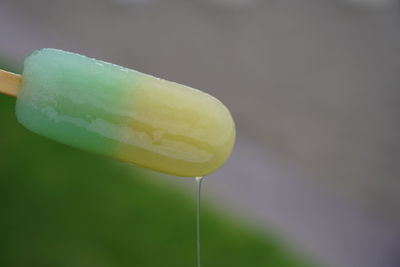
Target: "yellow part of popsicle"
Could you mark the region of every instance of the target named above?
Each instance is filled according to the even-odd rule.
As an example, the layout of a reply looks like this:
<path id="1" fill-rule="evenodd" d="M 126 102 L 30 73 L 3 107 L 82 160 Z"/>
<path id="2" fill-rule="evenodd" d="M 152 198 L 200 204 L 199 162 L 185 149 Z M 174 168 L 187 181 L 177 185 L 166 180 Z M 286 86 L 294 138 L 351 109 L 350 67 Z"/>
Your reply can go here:
<path id="1" fill-rule="evenodd" d="M 118 158 L 132 162 L 142 166 L 180 176 L 202 176 L 212 173 L 226 161 L 230 154 L 235 141 L 235 127 L 230 113 L 220 101 L 198 90 L 175 83 L 163 80 L 144 74 L 134 89 L 130 90 L 134 96 L 126 98 L 133 100 L 132 105 L 134 112 L 130 118 L 128 125 L 123 132 L 123 139 L 117 153 Z"/>

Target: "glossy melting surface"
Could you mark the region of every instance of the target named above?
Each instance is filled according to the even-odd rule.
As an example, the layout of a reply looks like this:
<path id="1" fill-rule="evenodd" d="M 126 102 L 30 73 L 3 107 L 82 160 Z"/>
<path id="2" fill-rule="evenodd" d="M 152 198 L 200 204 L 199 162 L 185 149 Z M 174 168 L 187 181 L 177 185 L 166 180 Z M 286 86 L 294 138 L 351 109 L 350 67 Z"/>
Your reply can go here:
<path id="1" fill-rule="evenodd" d="M 191 88 L 118 66 L 79 55 L 54 49 L 45 49 L 33 53 L 25 62 L 23 76 L 23 84 L 18 96 L 16 112 L 19 121 L 30 130 L 68 145 L 109 156 L 154 170 L 180 176 L 204 176 L 218 169 L 228 158 L 234 145 L 235 129 L 231 115 L 224 105 L 212 96 Z"/>

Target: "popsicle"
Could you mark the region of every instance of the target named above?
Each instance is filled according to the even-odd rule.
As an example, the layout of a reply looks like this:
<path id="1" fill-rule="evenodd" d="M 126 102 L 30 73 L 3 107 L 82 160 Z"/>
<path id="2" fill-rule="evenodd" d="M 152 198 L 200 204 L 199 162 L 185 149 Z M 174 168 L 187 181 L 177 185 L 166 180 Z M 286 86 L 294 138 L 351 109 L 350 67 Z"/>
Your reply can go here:
<path id="1" fill-rule="evenodd" d="M 161 172 L 180 176 L 195 177 L 208 175 L 218 169 L 230 156 L 235 140 L 235 126 L 230 112 L 219 100 L 201 91 L 182 85 L 161 79 L 130 69 L 77 54 L 55 49 L 43 49 L 35 52 L 26 59 L 22 76 L 0 70 L 0 93 L 17 96 L 16 113 L 18 121 L 28 129 L 36 133 L 65 144 L 88 151 L 108 156 L 140 166 Z"/>

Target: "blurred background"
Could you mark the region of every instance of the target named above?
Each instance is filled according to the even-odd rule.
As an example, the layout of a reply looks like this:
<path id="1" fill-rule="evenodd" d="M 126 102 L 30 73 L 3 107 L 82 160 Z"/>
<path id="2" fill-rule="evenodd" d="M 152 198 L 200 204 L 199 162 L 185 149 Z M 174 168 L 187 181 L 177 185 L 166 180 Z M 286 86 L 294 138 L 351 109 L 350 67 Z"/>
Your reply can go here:
<path id="1" fill-rule="evenodd" d="M 400 161 L 400 2 L 394 0 L 70 0 L 0 0 L 0 68 L 21 73 L 24 59 L 34 50 L 49 47 L 75 52 L 135 69 L 204 90 L 222 100 L 232 112 L 238 129 L 237 145 L 229 162 L 204 182 L 202 215 L 202 266 L 250 266 L 281 267 L 304 266 L 365 267 L 400 267 Z M 157 174 L 63 146 L 29 132 L 16 122 L 14 114 L 15 99 L 0 95 L 0 266 L 89 266 L 102 267 L 137 266 L 195 266 L 194 180 Z"/>

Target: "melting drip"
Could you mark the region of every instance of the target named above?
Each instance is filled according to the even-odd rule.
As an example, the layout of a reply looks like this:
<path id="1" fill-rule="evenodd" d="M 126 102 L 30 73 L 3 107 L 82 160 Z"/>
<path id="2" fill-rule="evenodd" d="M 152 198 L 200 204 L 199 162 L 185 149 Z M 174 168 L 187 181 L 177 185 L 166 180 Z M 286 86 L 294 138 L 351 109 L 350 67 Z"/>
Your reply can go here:
<path id="1" fill-rule="evenodd" d="M 197 262 L 197 267 L 201 267 L 201 252 L 200 231 L 200 204 L 201 196 L 200 198 L 201 192 L 201 186 L 203 179 L 203 177 L 196 177 L 196 242 Z"/>

